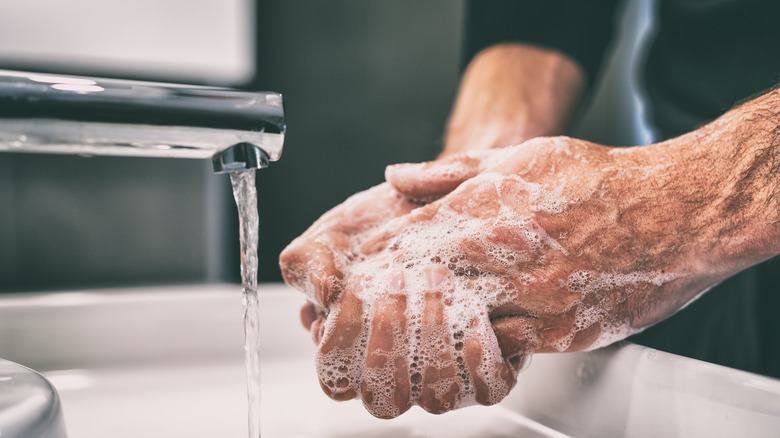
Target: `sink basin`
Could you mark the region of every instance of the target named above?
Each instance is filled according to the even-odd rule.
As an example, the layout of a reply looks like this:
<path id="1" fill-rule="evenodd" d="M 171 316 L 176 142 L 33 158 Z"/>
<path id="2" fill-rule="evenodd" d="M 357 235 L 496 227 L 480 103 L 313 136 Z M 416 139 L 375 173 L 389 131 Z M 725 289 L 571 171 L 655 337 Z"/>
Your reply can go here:
<path id="1" fill-rule="evenodd" d="M 59 399 L 55 390 L 49 382 L 39 374 L 34 371 L 15 363 L 0 359 L 0 436 L 7 438 L 27 438 L 31 437 L 46 438 L 66 438 L 65 430 L 61 412 Z"/>
<path id="2" fill-rule="evenodd" d="M 537 355 L 505 402 L 492 407 L 476 406 L 437 416 L 416 407 L 395 420 L 379 420 L 366 413 L 359 401 L 334 402 L 321 393 L 314 369 L 314 346 L 297 319 L 303 297 L 282 284 L 261 286 L 263 351 L 261 428 L 264 437 L 470 437 L 751 436 L 770 436 L 780 431 L 780 381 L 624 343 L 589 353 Z M 62 292 L 54 294 L 0 296 L 0 356 L 39 371 L 53 384 L 60 396 L 67 433 L 72 437 L 247 437 L 247 424 L 240 286 L 231 285 L 204 285 L 157 288 Z"/>

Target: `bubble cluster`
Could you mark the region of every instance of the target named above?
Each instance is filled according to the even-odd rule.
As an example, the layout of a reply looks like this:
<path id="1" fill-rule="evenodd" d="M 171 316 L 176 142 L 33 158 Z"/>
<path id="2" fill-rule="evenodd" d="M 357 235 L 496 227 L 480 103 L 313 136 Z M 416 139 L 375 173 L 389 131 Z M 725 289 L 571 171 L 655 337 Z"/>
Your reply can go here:
<path id="1" fill-rule="evenodd" d="M 583 330 L 596 323 L 601 323 L 601 332 L 598 338 L 588 349 L 595 349 L 625 338 L 640 330 L 632 328 L 629 321 L 615 321 L 610 318 L 614 305 L 622 302 L 626 299 L 625 292 L 644 284 L 651 284 L 658 287 L 681 276 L 676 273 L 666 273 L 657 271 L 622 273 L 596 273 L 589 271 L 576 271 L 570 274 L 566 282 L 566 286 L 570 291 L 583 295 L 583 302 L 578 309 L 574 325 L 574 331 Z M 602 294 L 606 291 L 611 291 L 611 294 Z M 594 297 L 587 301 L 585 297 Z M 584 305 L 589 301 L 591 305 Z"/>
<path id="2" fill-rule="evenodd" d="M 424 221 L 409 221 L 398 227 L 392 222 L 351 235 L 347 245 L 323 233 L 316 242 L 333 253 L 335 265 L 345 278 L 321 280 L 324 287 L 337 288 L 340 284 L 351 285 L 354 296 L 361 300 L 363 320 L 353 342 L 343 346 L 332 337 L 341 336 L 334 323 L 327 324 L 321 345 L 340 344 L 325 351 L 321 348 L 317 360 L 317 369 L 323 384 L 337 399 L 341 395 L 354 395 L 361 398 L 373 414 L 382 417 L 398 416 L 401 407 L 394 398 L 408 384 L 409 403 L 414 404 L 429 396 L 440 409 L 447 410 L 476 403 L 497 403 L 508 393 L 514 381 L 508 362 L 503 358 L 488 317 L 490 309 L 516 300 L 521 288 L 531 285 L 537 280 L 530 274 L 515 271 L 510 282 L 506 276 L 494 274 L 497 266 L 507 271 L 551 248 L 563 252 L 564 248 L 530 217 L 523 217 L 507 206 L 500 206 L 495 213 L 485 217 L 468 216 L 446 205 L 438 208 L 433 216 Z M 378 306 L 387 305 L 389 294 L 404 293 L 407 303 L 403 315 L 406 323 L 394 330 L 388 351 L 370 347 Z M 489 192 L 503 191 L 506 182 L 493 174 L 478 177 L 478 192 L 486 194 L 484 201 L 475 196 L 470 202 L 490 202 L 497 197 Z M 366 256 L 364 247 L 370 239 L 385 234 L 392 236 Z M 440 312 L 431 317 L 431 291 L 439 292 Z M 337 321 L 343 311 L 340 302 L 334 302 L 327 321 Z M 323 268 L 313 261 L 296 275 L 306 276 Z M 513 242 L 506 242 L 493 232 L 501 228 Z M 333 227 L 328 217 L 317 226 Z M 407 373 L 405 381 L 399 381 L 399 371 Z M 316 286 L 306 292 L 314 297 Z M 420 209 L 410 215 L 428 213 Z M 471 253 L 463 245 L 470 241 Z M 362 201 L 358 197 L 346 203 Z"/>
<path id="3" fill-rule="evenodd" d="M 532 212 L 563 213 L 573 201 L 561 196 L 561 190 L 546 188 L 518 177 L 486 172 L 460 185 L 447 199 L 461 199 L 461 203 L 438 202 L 409 210 L 409 214 L 399 215 L 406 202 L 385 185 L 347 199 L 339 215 L 324 216 L 307 232 L 317 236 L 318 249 L 330 252 L 338 276 L 311 253 L 307 262 L 289 268 L 296 278 L 302 278 L 302 289 L 316 300 L 318 289 L 338 290 L 353 298 L 346 304 L 344 298 L 327 303 L 330 307 L 316 362 L 320 381 L 335 398 L 361 398 L 369 411 L 378 417 L 395 417 L 413 404 L 438 412 L 477 403 L 492 404 L 504 398 L 513 385 L 519 363 L 504 358 L 489 317 L 492 310 L 536 298 L 538 306 L 526 316 L 541 321 L 546 314 L 573 315 L 573 323 L 553 339 L 531 324 L 518 328 L 530 351 L 547 345 L 561 352 L 569 349 L 579 333 L 598 323 L 600 331 L 593 346 L 601 346 L 627 335 L 629 323 L 609 319 L 614 306 L 620 302 L 620 290 L 647 284 L 658 286 L 675 279 L 677 275 L 657 272 L 602 273 L 580 270 L 559 281 L 556 302 L 549 304 L 531 292 L 549 286 L 553 280 L 525 270 L 528 265 L 540 266 L 570 255 L 567 249 L 541 226 Z M 462 170 L 456 166 L 439 170 L 459 179 Z M 380 200 L 371 205 L 390 207 L 364 208 L 372 197 Z M 352 229 L 342 224 L 345 213 L 349 215 Z M 323 279 L 319 272 L 332 272 Z M 518 202 L 531 209 L 515 207 Z"/>
<path id="4" fill-rule="evenodd" d="M 367 333 L 361 332 L 356 341 L 345 348 L 334 348 L 326 352 L 321 349 L 316 359 L 316 367 L 322 383 L 334 394 L 338 396 L 352 391 L 356 391 L 362 369 L 363 357 L 367 344 Z M 334 325 L 326 325 L 321 344 L 327 343 L 335 336 L 341 336 L 335 332 Z M 340 311 L 339 305 L 333 305 L 328 316 L 333 320 L 339 319 Z"/>

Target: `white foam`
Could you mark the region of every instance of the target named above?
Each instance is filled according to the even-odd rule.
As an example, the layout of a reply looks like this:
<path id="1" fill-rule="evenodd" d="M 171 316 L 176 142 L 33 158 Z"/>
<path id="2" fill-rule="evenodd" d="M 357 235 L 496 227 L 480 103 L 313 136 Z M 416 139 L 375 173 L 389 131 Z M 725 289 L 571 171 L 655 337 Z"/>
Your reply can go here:
<path id="1" fill-rule="evenodd" d="M 594 324 L 600 324 L 600 335 L 588 349 L 599 348 L 625 338 L 641 330 L 633 327 L 628 319 L 616 321 L 611 318 L 614 305 L 625 301 L 627 293 L 641 286 L 653 285 L 659 287 L 684 275 L 677 273 L 668 273 L 657 271 L 621 273 L 596 273 L 588 271 L 576 271 L 569 275 L 565 285 L 570 291 L 581 294 L 583 298 L 583 302 L 577 310 L 574 326 L 575 331 L 584 330 Z M 595 296 L 594 304 L 587 306 L 583 303 L 586 296 Z"/>
<path id="2" fill-rule="evenodd" d="M 363 391 L 371 395 L 366 407 L 377 416 L 396 416 L 400 411 L 394 400 L 398 358 L 407 359 L 412 390 L 410 403 L 419 403 L 424 388 L 433 389 L 436 398 L 444 397 L 454 383 L 459 388 L 453 408 L 476 403 L 474 375 L 488 386 L 488 403 L 499 402 L 511 388 L 512 382 L 500 377 L 514 373 L 503 357 L 488 316 L 491 309 L 510 303 L 516 303 L 540 281 L 533 272 L 524 272 L 519 268 L 531 261 L 538 265 L 549 254 L 570 255 L 565 245 L 549 235 L 535 218 L 535 212 L 562 214 L 573 201 L 562 196 L 562 188 L 546 188 L 518 177 L 486 172 L 463 183 L 449 196 L 469 198 L 462 206 L 440 201 L 414 210 L 408 215 L 397 217 L 403 201 L 385 184 L 347 199 L 339 214 L 325 214 L 304 236 L 319 236 L 317 243 L 333 252 L 333 263 L 344 278 L 331 275 L 324 283 L 333 290 L 354 284 L 353 292 L 363 303 L 363 328 L 353 345 L 324 353 L 321 348 L 317 358 L 317 370 L 322 381 L 333 392 L 343 394 L 352 389 L 360 398 Z M 608 318 L 620 289 L 626 289 L 649 284 L 657 287 L 677 278 L 678 274 L 657 272 L 603 273 L 577 270 L 559 284 L 581 300 L 573 299 L 571 306 L 578 306 L 571 330 L 550 343 L 558 351 L 567 351 L 578 332 L 597 324 L 601 325 L 601 333 L 594 346 L 600 346 L 626 336 L 631 331 L 626 321 L 613 321 Z M 381 368 L 366 369 L 364 355 L 371 339 L 377 305 L 392 305 L 390 293 L 406 295 L 405 328 L 394 333 L 393 351 L 370 351 L 387 359 Z M 443 322 L 424 326 L 427 295 L 433 290 L 442 294 Z M 303 279 L 301 287 L 311 298 L 316 289 L 309 284 L 312 272 L 324 269 L 316 260 L 303 267 L 295 266 L 294 276 Z M 334 324 L 341 312 L 339 300 L 332 303 L 321 345 L 331 343 L 338 334 Z M 479 365 L 469 370 L 464 357 L 464 347 L 470 342 L 478 342 L 482 349 Z M 456 377 L 443 377 L 437 381 L 426 380 L 426 369 L 456 370 Z M 545 343 L 531 326 L 524 335 L 531 348 L 540 348 Z M 432 280 L 431 268 L 446 274 L 442 282 Z M 344 228 L 345 213 L 353 228 L 341 234 L 331 231 Z M 456 167 L 441 170 L 456 179 L 460 170 Z M 613 291 L 611 300 L 599 293 L 606 290 Z M 560 153 L 572 153 L 562 143 Z"/>

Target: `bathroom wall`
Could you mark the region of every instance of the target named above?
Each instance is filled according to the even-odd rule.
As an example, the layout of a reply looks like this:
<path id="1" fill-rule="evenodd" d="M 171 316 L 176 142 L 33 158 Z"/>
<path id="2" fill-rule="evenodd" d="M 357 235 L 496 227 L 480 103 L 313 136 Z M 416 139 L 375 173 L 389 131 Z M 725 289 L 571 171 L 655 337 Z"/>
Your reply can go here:
<path id="1" fill-rule="evenodd" d="M 289 131 L 283 159 L 258 175 L 261 212 L 261 281 L 280 280 L 276 259 L 281 248 L 328 208 L 356 191 L 381 182 L 386 163 L 430 158 L 439 147 L 441 131 L 457 82 L 461 3 L 447 0 L 376 2 L 357 0 L 317 1 L 257 0 L 230 21 L 216 4 L 239 11 L 242 0 L 144 1 L 137 7 L 118 0 L 79 0 L 66 6 L 52 0 L 6 0 L 0 3 L 0 68 L 6 68 L 218 84 L 279 91 L 285 94 Z M 226 177 L 211 175 L 205 162 L 191 161 L 0 154 L 0 291 L 31 290 L 160 283 L 190 283 L 238 280 L 237 226 Z M 247 56 L 258 76 L 242 73 L 243 64 L 219 53 L 219 45 L 206 40 L 219 39 L 226 52 L 237 54 L 234 38 L 219 37 L 220 32 L 232 34 L 247 17 L 253 25 Z M 233 68 L 216 68 L 227 61 Z M 35 11 L 49 11 L 40 19 Z M 33 49 L 35 39 L 44 47 Z M 212 14 L 214 23 L 202 20 Z M 68 41 L 69 33 L 80 33 Z"/>
<path id="2" fill-rule="evenodd" d="M 357 0 L 197 0 L 141 1 L 136 7 L 120 0 L 78 0 L 67 7 L 53 0 L 5 0 L 0 3 L 0 67 L 239 86 L 247 89 L 280 91 L 285 95 L 288 134 L 282 159 L 258 174 L 261 225 L 260 281 L 280 281 L 277 258 L 283 247 L 329 208 L 354 193 L 381 182 L 386 164 L 432 159 L 441 148 L 442 132 L 458 84 L 462 2 L 450 0 L 397 0 L 389 2 Z M 226 177 L 211 174 L 208 163 L 202 161 L 72 157 L 0 154 L 0 291 L 31 290 L 142 284 L 238 281 L 237 221 Z M 583 136 L 611 144 L 634 144 L 645 140 L 626 134 L 609 137 L 600 128 L 605 122 L 635 124 L 637 112 L 614 109 L 625 104 L 630 81 L 615 79 L 636 73 L 630 69 L 606 74 L 604 84 L 618 84 L 623 91 L 599 94 L 577 128 Z M 79 36 L 53 49 L 46 47 L 78 30 Z M 49 10 L 41 25 L 32 11 Z M 44 49 L 33 49 L 30 40 L 42 39 Z M 82 17 L 93 9 L 99 13 L 90 19 Z M 141 24 L 128 25 L 123 14 Z"/>
<path id="3" fill-rule="evenodd" d="M 226 264 L 237 237 L 233 227 L 223 226 L 229 206 L 227 177 L 211 175 L 208 162 L 187 160 L 0 154 L 0 292 L 141 284 L 194 283 L 235 278 Z M 241 85 L 254 76 L 254 3 L 250 0 L 68 0 L 3 0 L 0 4 L 0 68 L 218 85 Z"/>

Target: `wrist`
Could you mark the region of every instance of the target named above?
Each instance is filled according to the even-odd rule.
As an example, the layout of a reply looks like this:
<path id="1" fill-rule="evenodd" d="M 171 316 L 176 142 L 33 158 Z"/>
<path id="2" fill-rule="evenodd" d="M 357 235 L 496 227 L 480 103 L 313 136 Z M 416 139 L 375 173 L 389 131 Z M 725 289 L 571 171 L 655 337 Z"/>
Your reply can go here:
<path id="1" fill-rule="evenodd" d="M 520 44 L 502 44 L 486 49 L 474 58 L 464 75 L 447 128 L 444 155 L 470 150 L 498 148 L 517 144 L 534 137 L 560 134 L 564 132 L 583 92 L 585 81 L 585 75 L 575 61 L 557 52 Z"/>

